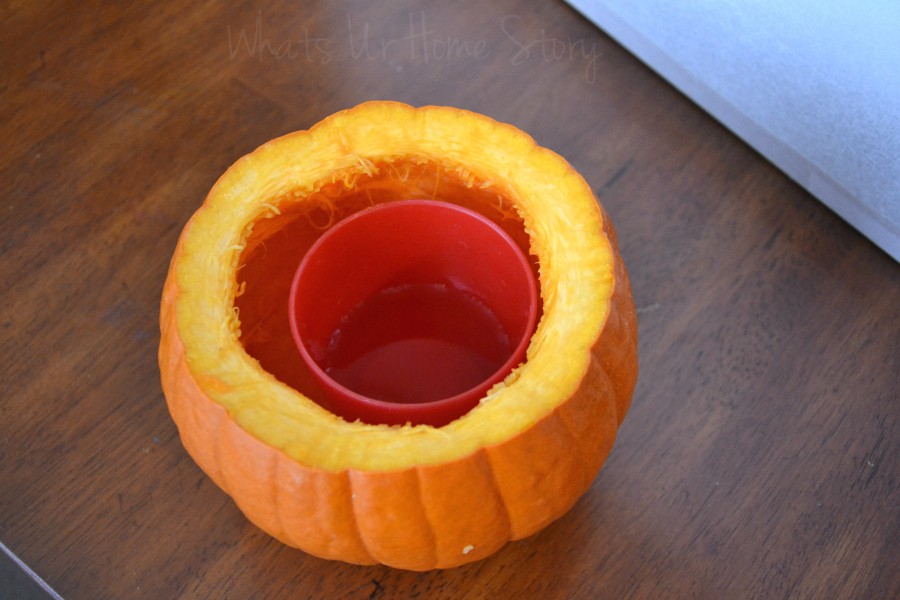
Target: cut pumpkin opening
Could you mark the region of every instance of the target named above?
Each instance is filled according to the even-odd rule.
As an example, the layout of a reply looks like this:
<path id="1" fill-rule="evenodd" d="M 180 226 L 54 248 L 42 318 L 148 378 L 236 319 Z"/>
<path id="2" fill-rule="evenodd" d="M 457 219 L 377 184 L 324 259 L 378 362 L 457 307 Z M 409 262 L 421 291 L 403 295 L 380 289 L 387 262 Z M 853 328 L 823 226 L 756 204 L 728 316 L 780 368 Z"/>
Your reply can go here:
<path id="1" fill-rule="evenodd" d="M 530 241 L 523 222 L 510 200 L 491 188 L 490 183 L 470 175 L 464 177 L 457 170 L 437 162 L 404 157 L 389 160 L 375 160 L 345 174 L 341 182 L 328 182 L 307 196 L 295 189 L 265 201 L 273 210 L 248 228 L 245 247 L 240 254 L 237 273 L 238 292 L 234 301 L 240 325 L 240 342 L 249 355 L 256 359 L 264 370 L 319 404 L 326 405 L 322 388 L 298 353 L 291 335 L 287 312 L 287 298 L 296 266 L 315 241 L 332 226 L 343 219 L 368 207 L 398 200 L 433 199 L 460 205 L 480 213 L 499 225 L 528 256 Z M 539 276 L 537 258 L 532 255 L 530 259 L 535 278 Z"/>

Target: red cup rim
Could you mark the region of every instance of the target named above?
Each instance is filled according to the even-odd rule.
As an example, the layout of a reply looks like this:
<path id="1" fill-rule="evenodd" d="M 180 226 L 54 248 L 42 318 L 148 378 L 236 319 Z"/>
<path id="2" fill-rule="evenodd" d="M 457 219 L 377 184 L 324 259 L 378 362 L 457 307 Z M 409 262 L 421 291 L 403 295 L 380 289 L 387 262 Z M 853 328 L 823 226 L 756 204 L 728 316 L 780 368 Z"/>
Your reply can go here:
<path id="1" fill-rule="evenodd" d="M 293 277 L 289 297 L 289 323 L 294 343 L 306 364 L 320 381 L 358 405 L 375 408 L 377 412 L 393 417 L 410 417 L 425 413 L 440 412 L 440 409 L 455 407 L 475 395 L 475 401 L 452 421 L 467 413 L 479 404 L 487 390 L 500 381 L 517 365 L 523 361 L 535 327 L 539 300 L 538 285 L 530 264 L 525 254 L 508 233 L 493 221 L 478 212 L 456 204 L 437 200 L 413 199 L 386 202 L 366 208 L 339 221 L 315 241 L 300 261 Z M 301 275 L 307 263 L 316 252 L 338 228 L 376 211 L 391 209 L 401 204 L 429 205 L 457 211 L 472 217 L 491 228 L 513 250 L 519 264 L 528 275 L 529 310 L 523 335 L 506 361 L 493 373 L 479 384 L 453 396 L 432 401 L 413 403 L 397 403 L 368 397 L 346 387 L 328 375 L 308 351 L 301 335 L 295 309 Z"/>

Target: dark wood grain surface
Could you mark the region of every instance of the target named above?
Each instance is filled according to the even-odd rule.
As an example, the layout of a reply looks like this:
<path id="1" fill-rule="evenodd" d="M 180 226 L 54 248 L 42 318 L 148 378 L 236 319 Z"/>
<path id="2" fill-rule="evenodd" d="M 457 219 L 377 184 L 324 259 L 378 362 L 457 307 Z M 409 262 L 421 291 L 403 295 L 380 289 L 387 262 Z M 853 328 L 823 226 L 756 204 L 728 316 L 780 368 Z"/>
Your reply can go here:
<path id="1" fill-rule="evenodd" d="M 0 121 L 2 125 L 0 231 L 0 539 L 66 598 L 900 598 L 900 507 L 897 416 L 900 411 L 900 267 L 562 2 L 320 1 L 302 2 L 5 2 L 0 10 Z M 559 522 L 481 562 L 448 571 L 417 573 L 323 561 L 282 545 L 253 527 L 188 457 L 166 410 L 156 363 L 159 293 L 178 233 L 218 176 L 240 156 L 268 140 L 370 98 L 465 107 L 516 125 L 568 159 L 598 193 L 617 228 L 639 308 L 641 373 L 633 404 L 610 459 L 587 494 Z"/>

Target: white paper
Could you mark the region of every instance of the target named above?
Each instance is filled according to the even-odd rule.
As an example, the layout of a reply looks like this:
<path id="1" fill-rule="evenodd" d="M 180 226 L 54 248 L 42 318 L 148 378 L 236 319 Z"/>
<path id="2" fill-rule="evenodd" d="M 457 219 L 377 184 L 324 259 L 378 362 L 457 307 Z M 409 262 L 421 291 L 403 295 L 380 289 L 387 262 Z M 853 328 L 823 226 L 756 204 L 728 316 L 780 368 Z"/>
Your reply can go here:
<path id="1" fill-rule="evenodd" d="M 570 3 L 898 261 L 900 259 L 900 0 L 821 1 L 807 0 L 568 0 Z"/>

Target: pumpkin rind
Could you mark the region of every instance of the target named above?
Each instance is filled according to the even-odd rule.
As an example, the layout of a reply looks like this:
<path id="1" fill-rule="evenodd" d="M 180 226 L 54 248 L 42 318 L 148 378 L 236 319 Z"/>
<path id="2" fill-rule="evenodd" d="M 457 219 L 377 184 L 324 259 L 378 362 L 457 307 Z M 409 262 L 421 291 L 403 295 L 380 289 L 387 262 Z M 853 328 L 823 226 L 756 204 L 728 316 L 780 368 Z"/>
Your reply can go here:
<path id="1" fill-rule="evenodd" d="M 451 567 L 488 556 L 509 541 L 531 535 L 566 512 L 588 488 L 607 457 L 630 402 L 637 375 L 637 324 L 630 287 L 611 225 L 587 185 L 565 161 L 518 130 L 473 113 L 442 107 L 415 108 L 392 102 L 371 102 L 335 115 L 312 129 L 272 141 L 236 163 L 224 174 L 182 233 L 171 263 L 162 298 L 159 359 L 164 393 L 186 450 L 217 485 L 230 495 L 253 523 L 285 543 L 320 557 L 362 564 L 380 563 L 412 570 Z M 544 312 L 524 363 L 467 415 L 444 427 L 388 427 L 344 422 L 264 371 L 240 346 L 238 318 L 233 314 L 238 259 L 246 244 L 248 225 L 270 216 L 271 200 L 307 190 L 393 156 L 414 154 L 493 185 L 514 203 L 527 228 L 538 263 Z"/>

